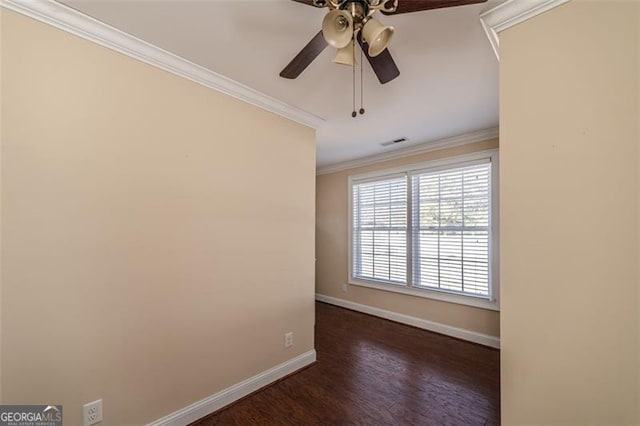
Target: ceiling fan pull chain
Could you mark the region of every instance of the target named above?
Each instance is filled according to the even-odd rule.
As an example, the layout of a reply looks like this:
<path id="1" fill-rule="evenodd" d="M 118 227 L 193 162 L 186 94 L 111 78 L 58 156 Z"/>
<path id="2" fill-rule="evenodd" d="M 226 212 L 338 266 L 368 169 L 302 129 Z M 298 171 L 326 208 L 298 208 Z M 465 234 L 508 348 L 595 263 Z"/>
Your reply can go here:
<path id="1" fill-rule="evenodd" d="M 361 107 L 359 111 L 360 115 L 362 115 L 366 112 L 363 106 L 363 52 L 361 48 L 360 50 L 360 99 L 360 107 Z"/>
<path id="2" fill-rule="evenodd" d="M 352 81 L 353 85 L 352 84 L 353 90 L 353 98 L 352 105 L 353 109 L 352 112 L 352 116 L 354 119 L 357 115 L 356 110 L 356 66 L 355 61 L 354 59 L 352 66 L 352 73 L 353 77 Z M 354 50 L 355 48 L 355 40 L 352 40 L 353 46 Z"/>

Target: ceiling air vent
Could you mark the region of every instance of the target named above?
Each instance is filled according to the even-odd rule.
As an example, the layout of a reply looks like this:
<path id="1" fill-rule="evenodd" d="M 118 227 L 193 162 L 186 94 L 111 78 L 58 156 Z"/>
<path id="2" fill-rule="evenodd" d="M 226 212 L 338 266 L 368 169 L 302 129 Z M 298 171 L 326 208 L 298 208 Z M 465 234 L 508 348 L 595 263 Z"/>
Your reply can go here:
<path id="1" fill-rule="evenodd" d="M 382 146 L 389 146 L 405 142 L 408 140 L 406 137 L 402 137 L 402 138 L 395 139 L 393 140 L 381 143 Z"/>

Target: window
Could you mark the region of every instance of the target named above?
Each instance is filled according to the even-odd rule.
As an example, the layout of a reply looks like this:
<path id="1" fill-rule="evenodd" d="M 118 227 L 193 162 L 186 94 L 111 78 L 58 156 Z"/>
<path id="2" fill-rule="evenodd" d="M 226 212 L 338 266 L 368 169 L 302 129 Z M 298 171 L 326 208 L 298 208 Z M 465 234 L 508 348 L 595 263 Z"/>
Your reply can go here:
<path id="1" fill-rule="evenodd" d="M 353 219 L 354 251 L 358 255 L 354 257 L 354 273 L 358 278 L 378 280 L 390 283 L 406 284 L 407 234 L 407 180 L 405 176 L 400 176 L 368 182 L 359 183 L 353 186 L 353 198 L 354 214 Z"/>
<path id="2" fill-rule="evenodd" d="M 493 309 L 498 307 L 497 266 L 497 152 L 490 151 L 371 174 L 350 177 L 350 283 Z"/>

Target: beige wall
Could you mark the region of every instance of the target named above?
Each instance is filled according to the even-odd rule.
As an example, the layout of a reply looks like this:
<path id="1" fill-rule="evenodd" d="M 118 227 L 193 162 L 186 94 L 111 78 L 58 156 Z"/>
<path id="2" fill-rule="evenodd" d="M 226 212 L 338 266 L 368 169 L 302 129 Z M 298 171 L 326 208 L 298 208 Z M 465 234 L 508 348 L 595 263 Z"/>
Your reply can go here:
<path id="1" fill-rule="evenodd" d="M 504 425 L 531 424 L 640 424 L 638 371 L 639 349 L 638 200 L 639 196 L 638 61 L 640 2 L 586 1 L 576 0 L 503 32 L 500 47 L 501 254 L 502 419 Z"/>
<path id="2" fill-rule="evenodd" d="M 348 176 L 368 172 L 457 155 L 494 148 L 499 145 L 497 139 L 470 145 L 435 151 L 339 172 L 317 176 L 316 235 L 316 293 L 367 305 L 493 336 L 499 336 L 499 312 L 457 304 L 352 285 L 347 285 L 347 292 L 342 292 L 342 285 L 348 282 Z"/>
<path id="3" fill-rule="evenodd" d="M 2 24 L 3 41 L 2 216 L 2 282 L 2 383 L 4 403 L 63 403 L 66 425 L 80 425 L 82 404 L 103 397 L 105 425 L 142 424 L 156 419 L 313 348 L 314 214 L 315 147 L 313 130 L 6 10 Z M 283 334 L 294 331 L 295 346 L 285 350 Z"/>

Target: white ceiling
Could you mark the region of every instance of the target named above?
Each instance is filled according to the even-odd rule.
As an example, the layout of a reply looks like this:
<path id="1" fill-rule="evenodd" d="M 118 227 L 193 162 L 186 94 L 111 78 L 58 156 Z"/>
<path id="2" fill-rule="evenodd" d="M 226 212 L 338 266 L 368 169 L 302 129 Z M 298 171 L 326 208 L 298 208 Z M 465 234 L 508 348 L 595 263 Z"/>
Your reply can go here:
<path id="1" fill-rule="evenodd" d="M 493 0 L 488 3 L 377 18 L 397 29 L 390 50 L 401 72 L 400 78 L 381 86 L 365 59 L 364 80 L 365 115 L 352 118 L 352 68 L 330 63 L 334 53 L 329 47 L 295 80 L 282 79 L 277 75 L 319 30 L 326 9 L 320 9 L 286 0 L 65 0 L 65 4 L 108 24 L 259 91 L 326 119 L 325 123 L 317 132 L 317 163 L 319 167 L 498 126 L 498 63 L 479 21 L 478 15 L 500 1 Z M 391 147 L 382 147 L 380 143 L 406 136 L 410 141 Z"/>

